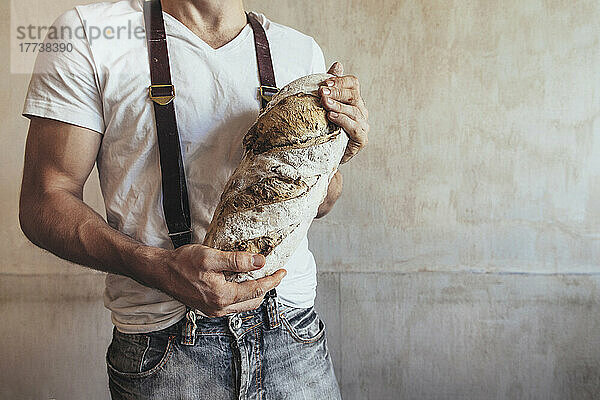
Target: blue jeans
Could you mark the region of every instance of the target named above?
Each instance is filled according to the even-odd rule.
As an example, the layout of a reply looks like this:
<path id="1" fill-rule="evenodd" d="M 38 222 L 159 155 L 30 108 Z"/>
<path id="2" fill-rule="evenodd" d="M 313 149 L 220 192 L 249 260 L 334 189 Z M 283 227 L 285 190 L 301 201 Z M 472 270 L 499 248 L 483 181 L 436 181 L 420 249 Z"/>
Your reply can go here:
<path id="1" fill-rule="evenodd" d="M 181 321 L 163 330 L 144 334 L 125 334 L 113 329 L 113 338 L 107 353 L 109 384 L 112 399 L 198 399 L 219 400 L 223 399 L 282 400 L 306 399 L 313 400 L 341 399 L 326 341 L 325 326 L 313 308 L 295 308 L 282 305 L 274 297 L 266 298 L 259 308 L 225 317 L 207 318 L 198 317 L 193 328 L 191 318 L 184 317 Z"/>

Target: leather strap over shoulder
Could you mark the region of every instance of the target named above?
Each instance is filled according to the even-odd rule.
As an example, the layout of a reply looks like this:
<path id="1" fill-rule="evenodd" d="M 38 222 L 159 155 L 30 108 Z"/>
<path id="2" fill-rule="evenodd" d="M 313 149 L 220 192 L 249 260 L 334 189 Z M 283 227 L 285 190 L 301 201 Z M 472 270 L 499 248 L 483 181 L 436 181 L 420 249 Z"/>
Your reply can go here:
<path id="1" fill-rule="evenodd" d="M 161 4 L 160 0 L 144 0 L 144 14 L 150 65 L 151 85 L 149 89 L 149 96 L 153 103 L 156 123 L 161 171 L 163 199 L 163 207 L 166 223 L 171 240 L 175 248 L 191 243 L 192 239 L 191 221 L 186 181 L 174 105 L 175 89 L 172 84 L 167 43 Z"/>
<path id="2" fill-rule="evenodd" d="M 163 199 L 163 207 L 166 223 L 171 240 L 175 248 L 191 243 L 192 239 L 191 219 L 186 181 L 181 148 L 173 99 L 176 95 L 171 76 L 166 33 L 160 0 L 144 0 L 143 7 L 150 67 L 151 85 L 148 89 L 149 98 L 153 101 L 157 132 L 160 161 Z M 253 31 L 260 83 L 259 94 L 261 101 L 261 108 L 265 107 L 273 95 L 278 91 L 275 78 L 268 39 L 262 25 L 252 14 L 245 13 Z"/>
<path id="3" fill-rule="evenodd" d="M 278 91 L 274 73 L 274 72 L 269 43 L 264 29 L 260 22 L 251 13 L 246 13 L 247 19 L 253 30 L 259 77 L 260 81 L 259 94 L 261 101 L 261 108 L 264 108 L 271 99 Z"/>

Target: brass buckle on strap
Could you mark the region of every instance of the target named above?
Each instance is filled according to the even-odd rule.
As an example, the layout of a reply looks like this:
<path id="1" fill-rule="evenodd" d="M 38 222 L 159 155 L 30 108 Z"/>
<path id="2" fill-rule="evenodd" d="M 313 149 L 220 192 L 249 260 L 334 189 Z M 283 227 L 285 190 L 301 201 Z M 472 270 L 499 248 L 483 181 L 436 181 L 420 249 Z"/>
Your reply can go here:
<path id="1" fill-rule="evenodd" d="M 151 85 L 148 90 L 150 99 L 156 103 L 160 105 L 166 105 L 170 103 L 174 99 L 175 95 L 175 90 L 173 84 L 167 85 Z"/>
<path id="2" fill-rule="evenodd" d="M 261 85 L 258 89 L 259 98 L 262 98 L 268 102 L 271 101 L 272 97 L 278 93 L 279 89 L 275 87 Z"/>

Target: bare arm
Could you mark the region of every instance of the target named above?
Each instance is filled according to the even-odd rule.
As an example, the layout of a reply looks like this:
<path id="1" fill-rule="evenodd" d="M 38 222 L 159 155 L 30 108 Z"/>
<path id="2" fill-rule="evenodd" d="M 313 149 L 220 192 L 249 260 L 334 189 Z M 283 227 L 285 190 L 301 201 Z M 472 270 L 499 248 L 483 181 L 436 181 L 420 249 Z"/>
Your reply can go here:
<path id="1" fill-rule="evenodd" d="M 31 122 L 26 145 L 25 160 L 20 202 L 19 217 L 22 230 L 32 242 L 62 258 L 98 270 L 127 276 L 147 286 L 159 289 L 189 306 L 200 309 L 207 314 L 216 316 L 256 308 L 268 290 L 276 286 L 286 274 L 283 269 L 270 276 L 240 284 L 225 281 L 223 271 L 241 272 L 261 268 L 265 261 L 264 256 L 241 252 L 223 252 L 200 245 L 188 245 L 175 250 L 170 250 L 147 246 L 111 228 L 102 217 L 83 202 L 83 187 L 93 167 L 101 141 L 101 135 L 91 130 L 43 118 L 34 118 Z"/>
<path id="2" fill-rule="evenodd" d="M 335 203 L 339 198 L 341 196 L 343 184 L 342 176 L 338 169 L 334 175 L 331 180 L 329 184 L 326 197 L 319 207 L 317 213 L 316 218 L 321 218 L 327 214 L 332 210 Z"/>

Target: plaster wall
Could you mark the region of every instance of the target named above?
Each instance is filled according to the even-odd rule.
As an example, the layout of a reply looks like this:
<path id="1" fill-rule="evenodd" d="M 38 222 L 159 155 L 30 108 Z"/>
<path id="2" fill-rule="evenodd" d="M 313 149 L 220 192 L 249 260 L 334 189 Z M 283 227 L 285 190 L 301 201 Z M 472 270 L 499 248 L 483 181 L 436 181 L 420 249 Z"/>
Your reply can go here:
<path id="1" fill-rule="evenodd" d="M 345 399 L 600 399 L 599 309 L 600 221 L 600 6 L 596 1 L 537 0 L 325 1 L 314 2 L 246 0 L 246 8 L 264 12 L 269 18 L 313 36 L 324 51 L 328 65 L 337 60 L 361 80 L 363 95 L 370 110 L 371 134 L 368 149 L 342 168 L 345 191 L 332 213 L 312 226 L 309 239 L 320 270 L 317 306 L 327 325 L 331 350 Z M 103 357 L 112 330 L 108 314 L 102 307 L 103 275 L 63 262 L 29 244 L 18 229 L 17 206 L 27 121 L 19 116 L 28 82 L 28 60 L 16 53 L 15 26 L 24 23 L 48 24 L 63 11 L 82 1 L 56 0 L 49 2 L 11 0 L 0 4 L 0 51 L 7 56 L 0 66 L 0 114 L 3 118 L 0 189 L 0 349 L 0 399 L 105 399 L 108 395 Z M 86 187 L 85 200 L 102 213 L 102 203 L 95 174 Z"/>

